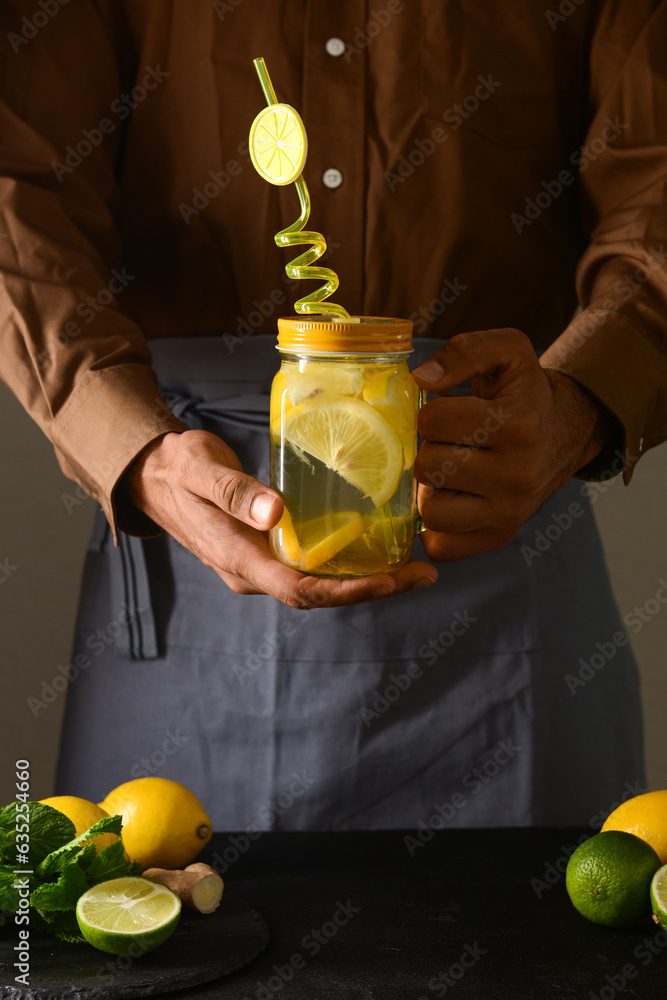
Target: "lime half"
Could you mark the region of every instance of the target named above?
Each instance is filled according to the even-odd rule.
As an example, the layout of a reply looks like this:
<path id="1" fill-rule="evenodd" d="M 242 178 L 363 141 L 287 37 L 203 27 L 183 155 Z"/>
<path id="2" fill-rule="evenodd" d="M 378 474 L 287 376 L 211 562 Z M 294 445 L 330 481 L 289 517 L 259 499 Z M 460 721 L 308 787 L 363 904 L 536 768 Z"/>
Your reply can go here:
<path id="1" fill-rule="evenodd" d="M 663 865 L 656 873 L 651 882 L 650 896 L 653 920 L 660 925 L 663 930 L 667 930 L 667 865 Z"/>
<path id="2" fill-rule="evenodd" d="M 154 950 L 167 940 L 178 926 L 181 910 L 181 902 L 178 896 L 166 887 L 141 878 L 128 876 L 105 881 L 89 889 L 79 898 L 76 909 L 76 915 L 80 930 L 86 941 L 99 950 L 112 954 L 131 954 L 136 957 L 145 952 Z"/>

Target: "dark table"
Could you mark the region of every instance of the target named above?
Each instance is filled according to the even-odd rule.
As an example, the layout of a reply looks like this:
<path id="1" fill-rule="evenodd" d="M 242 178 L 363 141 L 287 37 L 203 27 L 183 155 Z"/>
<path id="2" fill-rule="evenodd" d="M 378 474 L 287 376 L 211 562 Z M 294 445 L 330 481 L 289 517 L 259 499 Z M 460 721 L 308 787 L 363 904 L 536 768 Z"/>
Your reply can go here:
<path id="1" fill-rule="evenodd" d="M 567 856 L 590 829 L 505 829 L 437 831 L 423 830 L 424 843 L 413 832 L 284 833 L 216 835 L 200 858 L 219 867 L 228 892 L 252 905 L 271 925 L 271 940 L 268 948 L 245 969 L 210 984 L 170 997 L 233 1000 L 427 1000 L 445 997 L 455 1000 L 560 1000 L 564 998 L 658 1000 L 667 996 L 667 934 L 650 921 L 631 930 L 612 930 L 589 923 L 574 910 L 566 893 L 564 874 Z"/>

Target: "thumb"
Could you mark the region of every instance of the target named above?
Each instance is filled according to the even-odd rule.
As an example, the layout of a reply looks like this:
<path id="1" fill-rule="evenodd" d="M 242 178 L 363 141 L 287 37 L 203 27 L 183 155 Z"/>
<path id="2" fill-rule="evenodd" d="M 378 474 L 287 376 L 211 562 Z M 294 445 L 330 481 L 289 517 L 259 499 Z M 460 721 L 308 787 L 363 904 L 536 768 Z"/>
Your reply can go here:
<path id="1" fill-rule="evenodd" d="M 240 461 L 231 448 L 214 435 L 199 431 L 189 431 L 196 449 L 189 466 L 189 488 L 205 500 L 213 504 L 226 513 L 254 528 L 266 530 L 275 525 L 282 515 L 284 505 L 280 495 L 262 482 L 243 472 Z"/>
<path id="2" fill-rule="evenodd" d="M 506 328 L 457 334 L 451 337 L 440 351 L 414 371 L 413 376 L 419 385 L 432 391 L 442 394 L 473 379 L 484 378 L 495 384 L 497 390 L 506 381 L 535 363 L 535 352 L 528 337 L 519 330 Z"/>
<path id="3" fill-rule="evenodd" d="M 277 493 L 258 480 L 247 474 L 232 468 L 219 468 L 212 484 L 211 499 L 223 511 L 255 528 L 266 531 L 278 522 L 283 512 L 283 501 Z"/>

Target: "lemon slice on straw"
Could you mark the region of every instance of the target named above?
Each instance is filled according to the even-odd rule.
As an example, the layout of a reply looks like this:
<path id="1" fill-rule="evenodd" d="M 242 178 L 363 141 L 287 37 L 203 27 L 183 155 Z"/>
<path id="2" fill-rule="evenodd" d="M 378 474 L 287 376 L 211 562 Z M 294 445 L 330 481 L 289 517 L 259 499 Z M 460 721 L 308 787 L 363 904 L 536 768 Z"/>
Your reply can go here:
<path id="1" fill-rule="evenodd" d="M 132 948 L 139 953 L 155 949 L 170 937 L 178 925 L 181 911 L 181 901 L 177 895 L 164 886 L 153 883 L 144 878 L 128 876 L 105 881 L 89 889 L 79 898 L 76 908 L 76 917 L 82 934 L 87 941 L 96 948 L 107 953 L 119 955 L 129 954 Z"/>
<path id="2" fill-rule="evenodd" d="M 249 139 L 249 151 L 253 165 L 262 178 L 275 185 L 286 185 L 296 180 L 302 172 L 307 154 L 307 138 L 304 125 L 298 113 L 288 104 L 272 104 L 260 112 L 256 117 L 251 127 Z"/>
<path id="3" fill-rule="evenodd" d="M 285 417 L 284 434 L 287 443 L 319 460 L 354 486 L 377 507 L 384 505 L 396 491 L 404 465 L 403 449 L 398 434 L 384 418 L 365 402 L 344 398 L 335 401 L 315 402 L 294 407 Z"/>

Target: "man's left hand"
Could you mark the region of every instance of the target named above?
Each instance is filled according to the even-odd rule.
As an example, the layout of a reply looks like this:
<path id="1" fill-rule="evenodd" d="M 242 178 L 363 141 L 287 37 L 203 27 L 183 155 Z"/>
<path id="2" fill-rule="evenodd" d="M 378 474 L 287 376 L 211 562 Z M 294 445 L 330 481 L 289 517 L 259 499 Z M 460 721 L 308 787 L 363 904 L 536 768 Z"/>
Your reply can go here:
<path id="1" fill-rule="evenodd" d="M 426 529 L 421 535 L 427 555 L 434 561 L 456 560 L 506 545 L 530 516 L 573 475 L 600 454 L 616 425 L 613 416 L 573 378 L 543 369 L 528 338 L 516 329 L 498 329 L 454 335 L 440 352 L 413 373 L 418 385 L 440 396 L 424 404 L 419 415 L 419 432 L 424 440 L 416 459 L 415 474 L 419 484 L 419 505 Z M 447 396 L 448 391 L 472 380 L 471 396 Z"/>

